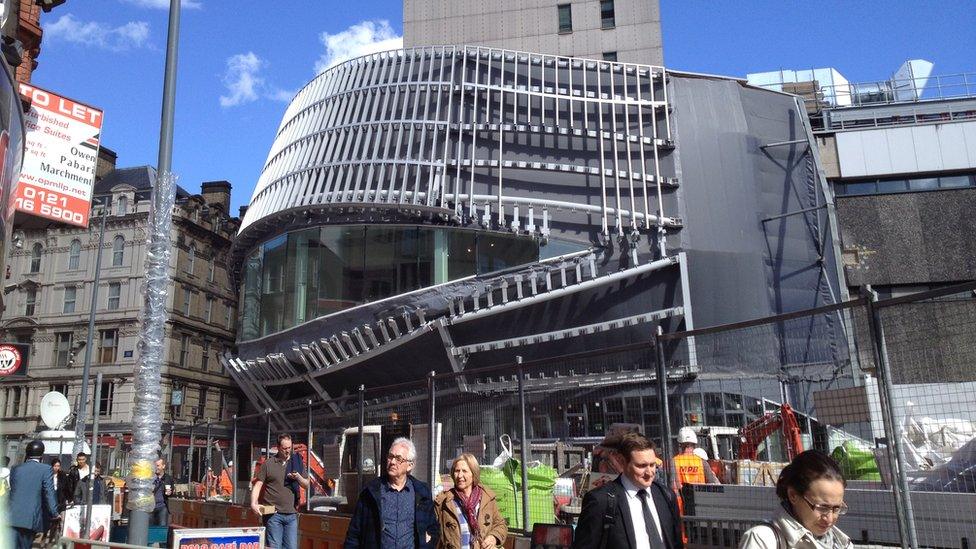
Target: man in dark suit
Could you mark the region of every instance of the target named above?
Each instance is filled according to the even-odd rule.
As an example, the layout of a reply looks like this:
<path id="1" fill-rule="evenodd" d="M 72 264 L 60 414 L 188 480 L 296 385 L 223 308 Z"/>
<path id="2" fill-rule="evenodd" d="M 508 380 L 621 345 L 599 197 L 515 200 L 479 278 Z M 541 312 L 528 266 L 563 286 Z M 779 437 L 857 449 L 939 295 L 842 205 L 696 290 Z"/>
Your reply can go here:
<path id="1" fill-rule="evenodd" d="M 627 460 L 624 472 L 614 481 L 587 493 L 584 498 L 572 549 L 683 549 L 679 515 L 675 495 L 661 483 L 654 481 L 656 473 L 656 459 L 654 443 L 636 433 L 627 433 L 622 436 L 619 446 L 620 453 Z"/>
<path id="2" fill-rule="evenodd" d="M 8 509 L 8 524 L 13 528 L 14 546 L 18 549 L 30 549 L 36 533 L 46 530 L 51 520 L 58 518 L 57 502 L 52 477 L 53 471 L 50 465 L 40 463 L 40 459 L 44 453 L 44 446 L 42 442 L 35 440 L 28 443 L 26 451 L 26 461 L 12 469 L 10 477 L 11 488 Z"/>

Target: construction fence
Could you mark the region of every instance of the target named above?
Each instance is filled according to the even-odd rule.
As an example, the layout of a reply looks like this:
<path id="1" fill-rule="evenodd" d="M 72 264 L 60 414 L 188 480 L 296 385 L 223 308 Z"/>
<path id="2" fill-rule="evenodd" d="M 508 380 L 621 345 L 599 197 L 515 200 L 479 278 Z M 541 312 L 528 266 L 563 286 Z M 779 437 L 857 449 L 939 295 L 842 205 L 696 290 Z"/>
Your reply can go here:
<path id="1" fill-rule="evenodd" d="M 205 485 L 208 467 L 218 477 L 231 461 L 247 465 L 230 470 L 237 488 L 224 497 L 243 503 L 252 468 L 287 428 L 297 448 L 305 445 L 312 450 L 306 466 L 319 485 L 306 508 L 348 510 L 365 482 L 384 473 L 389 444 L 398 436 L 410 437 L 418 448 L 412 474 L 433 485 L 435 493 L 451 487 L 450 464 L 461 452 L 475 455 L 481 465 L 481 484 L 494 490 L 511 531 L 526 531 L 538 523 L 573 523 L 585 491 L 615 478 L 618 469 L 600 444 L 611 431 L 639 430 L 653 440 L 664 463 L 657 476 L 674 487 L 673 457 L 679 452 L 678 432 L 690 428 L 720 484 L 685 486 L 681 491 L 689 547 L 734 547 L 745 530 L 774 516 L 780 507 L 774 487 L 780 471 L 800 451 L 817 448 L 838 460 L 848 482 L 845 497 L 849 510 L 837 523 L 856 543 L 968 548 L 976 534 L 976 282 L 922 293 L 881 299 L 872 291 L 841 304 L 729 325 L 674 333 L 656 333 L 649 326 L 645 340 L 607 350 L 534 361 L 515 360 L 495 367 L 428 376 L 414 383 L 386 386 L 379 380 L 343 397 L 287 410 L 288 424 L 271 411 L 226 422 L 192 426 L 190 449 L 172 463 L 190 487 Z M 218 429 L 227 441 L 222 446 L 212 441 Z M 187 435 L 188 429 L 173 430 L 171 441 Z M 204 497 L 214 493 L 207 487 L 190 491 Z"/>

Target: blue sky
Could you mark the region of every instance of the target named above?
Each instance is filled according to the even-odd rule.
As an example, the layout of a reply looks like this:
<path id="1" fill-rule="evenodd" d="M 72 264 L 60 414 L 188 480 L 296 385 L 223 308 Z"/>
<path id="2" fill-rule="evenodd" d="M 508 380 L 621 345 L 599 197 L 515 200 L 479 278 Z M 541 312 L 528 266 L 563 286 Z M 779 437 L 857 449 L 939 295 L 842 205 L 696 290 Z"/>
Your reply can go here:
<path id="1" fill-rule="evenodd" d="M 233 184 L 233 211 L 248 201 L 289 98 L 324 66 L 342 58 L 394 46 L 402 32 L 402 2 L 397 0 L 183 0 L 173 165 L 181 185 L 196 193 L 202 181 L 226 179 Z M 726 0 L 661 0 L 665 63 L 669 68 L 735 76 L 770 70 L 834 67 L 853 82 L 887 79 L 908 58 L 923 58 L 935 63 L 934 75 L 969 72 L 976 92 L 976 4 L 969 0 L 856 0 Z M 119 167 L 156 164 L 169 0 L 73 0 L 42 16 L 45 37 L 32 83 L 105 110 L 102 144 L 118 152 Z"/>

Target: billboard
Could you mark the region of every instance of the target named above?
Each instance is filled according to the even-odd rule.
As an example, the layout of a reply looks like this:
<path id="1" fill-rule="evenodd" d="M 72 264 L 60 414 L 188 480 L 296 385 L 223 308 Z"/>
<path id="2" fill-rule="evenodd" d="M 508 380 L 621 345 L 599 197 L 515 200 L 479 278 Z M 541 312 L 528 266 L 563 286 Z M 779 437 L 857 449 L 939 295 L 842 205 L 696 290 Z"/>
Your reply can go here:
<path id="1" fill-rule="evenodd" d="M 14 209 L 36 216 L 87 228 L 90 210 L 92 189 L 94 184 L 102 120 L 102 111 L 31 85 L 20 83 L 20 93 L 30 105 L 30 109 L 25 115 L 25 149 L 20 177 L 14 197 Z"/>

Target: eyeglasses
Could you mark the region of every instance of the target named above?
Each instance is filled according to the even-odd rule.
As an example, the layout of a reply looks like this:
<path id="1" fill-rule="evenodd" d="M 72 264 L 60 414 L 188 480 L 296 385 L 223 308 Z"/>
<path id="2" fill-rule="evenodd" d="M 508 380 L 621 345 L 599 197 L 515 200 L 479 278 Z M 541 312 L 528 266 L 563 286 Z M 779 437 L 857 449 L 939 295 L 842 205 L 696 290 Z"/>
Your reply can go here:
<path id="1" fill-rule="evenodd" d="M 846 515 L 849 509 L 845 502 L 838 506 L 832 506 L 824 504 L 815 504 L 809 501 L 805 496 L 801 496 L 807 505 L 816 513 L 821 516 L 827 516 L 831 514 L 835 514 L 838 516 Z"/>
<path id="2" fill-rule="evenodd" d="M 395 454 L 388 454 L 387 459 L 389 461 L 391 461 L 399 465 L 405 463 L 411 463 L 414 461 Z"/>

